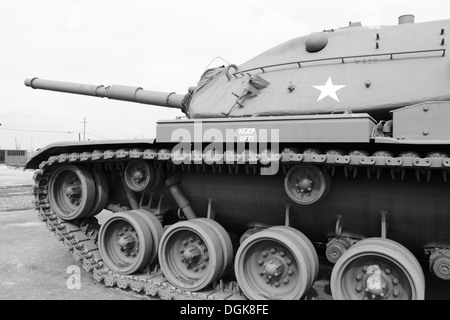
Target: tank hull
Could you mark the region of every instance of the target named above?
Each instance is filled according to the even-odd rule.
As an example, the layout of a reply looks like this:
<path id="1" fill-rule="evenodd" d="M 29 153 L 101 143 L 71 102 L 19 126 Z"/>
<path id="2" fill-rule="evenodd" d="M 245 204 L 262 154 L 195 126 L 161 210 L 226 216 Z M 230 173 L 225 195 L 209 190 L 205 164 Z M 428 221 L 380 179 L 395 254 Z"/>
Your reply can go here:
<path id="1" fill-rule="evenodd" d="M 188 205 L 195 216 L 184 222 L 212 219 L 226 230 L 233 240 L 234 254 L 242 259 L 246 265 L 247 258 L 235 250 L 249 244 L 256 236 L 274 228 L 283 228 L 287 225 L 301 232 L 317 249 L 321 257 L 330 240 L 336 238 L 363 243 L 377 241 L 382 245 L 387 237 L 391 243 L 400 243 L 420 261 L 428 248 L 446 248 L 449 242 L 447 213 L 450 203 L 447 196 L 449 187 L 442 174 L 445 170 L 434 169 L 430 176 L 425 169 L 417 170 L 407 156 L 397 157 L 377 155 L 376 161 L 370 161 L 374 157 L 352 152 L 347 155 L 333 156 L 329 153 L 313 153 L 308 144 L 298 144 L 283 148 L 279 160 L 280 170 L 274 175 L 260 175 L 256 168 L 262 164 L 245 161 L 240 164 L 207 164 L 204 160 L 196 164 L 175 164 L 173 155 L 167 157 L 168 144 L 150 144 L 152 149 L 141 150 L 142 144 L 128 145 L 134 148 L 127 153 L 123 149 L 113 150 L 109 145 L 99 158 L 99 150 L 91 151 L 92 157 L 88 160 L 73 160 L 74 148 L 60 146 L 65 153 L 58 156 L 52 155 L 39 165 L 35 188 L 36 202 L 40 217 L 63 242 L 78 261 L 82 261 L 85 269 L 94 273 L 94 277 L 108 286 L 118 286 L 166 299 L 191 299 L 190 295 L 181 288 L 166 285 L 167 279 L 160 272 L 152 272 L 153 264 L 127 278 L 106 268 L 97 247 L 97 234 L 101 227 L 93 217 L 81 219 L 73 222 L 61 220 L 55 213 L 55 205 L 48 201 L 48 195 L 60 192 L 53 188 L 52 174 L 76 166 L 92 172 L 104 172 L 107 177 L 109 191 L 107 211 L 125 211 L 134 216 L 136 211 L 151 212 L 173 231 L 187 217 L 182 215 Z M 299 166 L 314 167 L 329 174 L 330 187 L 326 195 L 315 203 L 307 205 L 295 203 L 286 192 L 286 172 Z M 126 174 L 128 165 L 137 159 L 143 160 L 162 172 L 166 179 L 166 185 L 161 185 L 147 194 L 143 191 L 127 193 L 123 178 Z M 247 294 L 237 291 L 225 291 L 207 286 L 205 290 L 217 296 L 225 294 L 227 299 L 247 299 Z M 172 192 L 173 185 L 167 181 L 177 176 L 173 183 L 178 186 L 178 195 L 182 194 L 182 203 Z M 397 152 L 408 145 L 382 145 L 391 152 Z M 362 143 L 354 146 L 371 153 L 375 146 Z M 322 145 L 325 149 L 343 147 L 343 143 Z M 322 260 L 320 267 L 329 271 L 332 266 Z M 395 159 L 397 166 L 394 170 L 387 163 Z M 248 236 L 248 230 L 255 230 L 254 236 Z M 309 298 L 306 292 L 299 295 L 304 299 Z M 415 273 L 423 270 L 409 266 Z M 398 253 L 400 257 L 406 254 L 401 248 Z M 197 293 L 200 298 L 204 291 L 200 288 Z M 429 151 L 429 147 L 422 147 L 422 152 Z M 441 166 L 448 161 L 441 158 Z M 419 278 L 419 288 L 423 285 Z M 112 218 L 117 219 L 117 213 Z"/>
<path id="2" fill-rule="evenodd" d="M 326 243 L 329 236 L 333 235 L 337 216 L 343 216 L 343 231 L 358 236 L 381 236 L 381 212 L 386 211 L 389 223 L 388 234 L 389 238 L 404 244 L 416 253 L 420 254 L 424 248 L 434 243 L 450 243 L 450 235 L 449 231 L 450 219 L 448 213 L 450 202 L 448 197 L 449 187 L 442 179 L 441 175 L 435 174 L 429 182 L 417 181 L 414 171 L 409 172 L 402 181 L 399 175 L 395 181 L 387 170 L 378 179 L 374 176 L 368 179 L 365 169 L 355 177 L 345 177 L 344 169 L 340 167 L 332 178 L 332 188 L 329 195 L 319 203 L 308 206 L 293 204 L 286 194 L 284 187 L 284 173 L 280 172 L 274 176 L 250 176 L 243 172 L 239 174 L 220 174 L 184 173 L 182 187 L 196 212 L 207 212 L 207 198 L 214 199 L 213 204 L 217 213 L 216 219 L 229 229 L 242 234 L 247 228 L 257 225 L 283 225 L 285 221 L 285 206 L 290 205 L 290 221 L 292 226 L 302 231 L 314 242 Z"/>
<path id="3" fill-rule="evenodd" d="M 376 122 L 366 114 L 284 117 L 273 119 L 269 117 L 256 120 L 238 119 L 231 121 L 212 119 L 201 121 L 184 120 L 158 122 L 157 140 L 134 140 L 92 141 L 88 143 L 55 143 L 41 150 L 27 163 L 27 168 L 37 169 L 42 163 L 49 165 L 70 162 L 69 155 L 102 154 L 98 158 L 75 159 L 79 164 L 101 163 L 106 161 L 103 154 L 112 151 L 115 155 L 107 161 L 124 165 L 134 158 L 157 162 L 166 178 L 178 172 L 182 176 L 180 186 L 197 216 L 206 217 L 210 203 L 218 214 L 215 219 L 224 225 L 228 231 L 240 235 L 253 226 L 265 226 L 282 225 L 286 223 L 286 208 L 289 207 L 289 224 L 304 233 L 316 243 L 326 243 L 333 234 L 337 216 L 341 217 L 345 232 L 351 237 L 362 238 L 381 235 L 381 212 L 386 213 L 389 223 L 388 233 L 390 238 L 404 244 L 418 255 L 427 247 L 437 245 L 446 246 L 450 244 L 448 211 L 450 204 L 447 196 L 449 187 L 446 181 L 447 169 L 450 164 L 445 157 L 445 151 L 448 145 L 447 137 L 439 135 L 439 144 L 427 144 L 423 138 L 411 141 L 374 137 Z M 312 165 L 330 176 L 328 195 L 316 203 L 305 205 L 296 203 L 288 195 L 285 188 L 286 172 L 293 166 Z M 395 123 L 407 123 L 403 132 L 407 132 L 412 119 L 418 123 L 418 116 L 408 114 L 424 107 L 420 105 L 395 113 Z M 168 218 L 177 222 L 177 210 L 180 206 L 173 200 L 168 187 L 163 186 L 156 191 L 163 194 L 169 210 Z M 232 157 L 223 154 L 218 158 L 205 153 L 212 144 L 222 152 L 234 152 Z M 128 206 L 123 187 L 111 187 L 112 198 L 121 198 Z M 435 116 L 444 117 L 447 112 L 447 103 L 439 103 Z M 249 152 L 248 147 L 255 154 L 254 158 L 235 158 L 239 152 Z M 269 150 L 276 154 L 263 163 L 262 153 Z M 438 151 L 442 151 L 441 159 L 427 158 L 429 154 Z M 418 154 L 404 159 L 405 151 L 414 151 Z M 270 132 L 261 145 L 261 131 Z M 180 144 L 174 143 L 180 137 L 190 139 Z M 272 167 L 268 174 L 262 174 L 261 168 Z M 387 154 L 380 156 L 370 156 L 381 150 Z M 214 129 L 216 136 L 207 138 L 209 132 Z M 421 122 L 426 126 L 430 125 L 433 119 Z M 332 155 L 335 150 L 341 150 L 338 156 Z M 118 174 L 114 172 L 116 181 L 120 181 Z M 296 136 L 300 138 L 290 140 L 289 136 Z M 255 144 L 248 142 L 253 136 Z M 421 159 L 416 164 L 414 156 Z M 247 144 L 240 141 L 243 136 Z M 65 155 L 62 161 L 59 155 Z M 277 133 L 270 135 L 274 129 Z M 301 139 L 302 143 L 294 142 Z"/>

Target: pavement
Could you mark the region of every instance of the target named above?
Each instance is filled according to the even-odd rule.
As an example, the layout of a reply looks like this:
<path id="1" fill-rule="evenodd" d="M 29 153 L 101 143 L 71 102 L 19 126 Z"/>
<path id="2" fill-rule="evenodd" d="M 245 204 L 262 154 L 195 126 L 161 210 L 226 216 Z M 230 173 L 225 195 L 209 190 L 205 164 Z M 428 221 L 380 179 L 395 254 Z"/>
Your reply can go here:
<path id="1" fill-rule="evenodd" d="M 33 170 L 24 170 L 21 168 L 8 167 L 2 163 L 0 166 L 0 187 L 21 186 L 30 186 L 34 184 L 33 178 L 34 172 Z"/>
<path id="2" fill-rule="evenodd" d="M 35 210 L 0 212 L 0 300 L 143 300 L 149 300 L 147 296 L 139 295 L 131 291 L 126 291 L 115 288 L 109 288 L 99 283 L 88 273 L 82 268 L 82 264 L 75 261 L 71 255 L 65 250 L 60 242 L 46 229 L 45 224 L 39 221 Z"/>
<path id="3" fill-rule="evenodd" d="M 126 291 L 116 288 L 109 288 L 95 280 L 92 275 L 83 269 L 81 262 L 76 262 L 63 246 L 53 235 L 38 218 L 35 209 L 31 210 L 0 212 L 0 300 L 150 300 L 150 298 L 143 295 L 139 295 L 131 291 Z M 21 189 L 32 190 L 28 187 L 33 185 L 33 171 L 13 168 L 2 165 L 0 169 L 0 193 L 10 194 L 14 189 Z"/>

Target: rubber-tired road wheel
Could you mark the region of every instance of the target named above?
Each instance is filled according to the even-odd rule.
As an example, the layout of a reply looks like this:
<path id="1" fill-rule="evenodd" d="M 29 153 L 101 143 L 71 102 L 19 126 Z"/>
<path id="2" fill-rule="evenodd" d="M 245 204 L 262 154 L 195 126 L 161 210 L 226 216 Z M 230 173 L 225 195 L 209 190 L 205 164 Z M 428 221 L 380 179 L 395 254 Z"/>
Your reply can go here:
<path id="1" fill-rule="evenodd" d="M 132 211 L 111 214 L 100 228 L 98 239 L 100 254 L 106 266 L 111 270 L 120 274 L 131 274 L 145 267 L 149 262 L 155 250 L 154 240 L 149 227 L 146 221 L 139 213 Z"/>
<path id="2" fill-rule="evenodd" d="M 103 171 L 99 171 L 93 170 L 91 173 L 95 183 L 95 200 L 92 208 L 88 216 L 94 216 L 101 212 L 105 207 L 107 203 L 109 194 L 109 186 L 108 181 L 106 175 Z"/>
<path id="3" fill-rule="evenodd" d="M 229 249 L 227 240 L 224 240 L 223 235 L 211 222 L 200 221 L 192 220 L 178 222 L 167 229 L 161 239 L 158 253 L 159 261 L 163 274 L 171 284 L 178 288 L 190 291 L 197 291 L 206 287 L 211 284 L 221 276 L 226 268 L 229 261 L 229 253 L 224 251 Z"/>
<path id="4" fill-rule="evenodd" d="M 94 179 L 89 171 L 82 166 L 68 165 L 63 165 L 56 168 L 51 175 L 49 182 L 49 197 L 50 205 L 55 214 L 64 220 L 75 220 L 87 216 L 90 212 L 94 204 L 96 195 Z"/>
<path id="5" fill-rule="evenodd" d="M 235 263 L 235 274 L 240 287 L 246 296 L 252 300 L 298 300 L 311 288 L 317 276 L 319 267 L 317 254 L 310 240 L 299 231 L 290 227 L 281 226 L 267 229 L 249 236 L 240 246 L 236 254 Z"/>
<path id="6" fill-rule="evenodd" d="M 337 300 L 424 300 L 425 296 L 425 281 L 423 271 L 419 263 L 410 251 L 400 244 L 394 241 L 383 238 L 369 238 L 360 241 L 348 249 L 336 263 L 332 272 L 330 283 L 333 298 Z"/>

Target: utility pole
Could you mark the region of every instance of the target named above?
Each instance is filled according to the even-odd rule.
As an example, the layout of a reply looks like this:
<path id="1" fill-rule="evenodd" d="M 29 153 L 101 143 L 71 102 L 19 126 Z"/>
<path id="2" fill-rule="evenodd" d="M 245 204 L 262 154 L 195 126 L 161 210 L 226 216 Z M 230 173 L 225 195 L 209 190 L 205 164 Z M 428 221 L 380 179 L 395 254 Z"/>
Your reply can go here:
<path id="1" fill-rule="evenodd" d="M 83 129 L 83 141 L 85 141 L 86 123 L 89 123 L 87 122 L 86 122 L 86 118 L 84 118 L 83 122 L 79 122 L 82 123 L 83 123 L 84 128 Z"/>

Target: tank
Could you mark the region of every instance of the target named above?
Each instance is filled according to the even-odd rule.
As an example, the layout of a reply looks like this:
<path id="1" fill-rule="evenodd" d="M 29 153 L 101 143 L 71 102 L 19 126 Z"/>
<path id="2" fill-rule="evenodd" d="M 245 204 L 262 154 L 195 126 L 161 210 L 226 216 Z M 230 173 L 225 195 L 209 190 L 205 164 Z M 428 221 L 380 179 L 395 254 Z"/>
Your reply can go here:
<path id="1" fill-rule="evenodd" d="M 202 74 L 198 83 L 184 94 L 153 92 L 137 87 L 114 85 L 105 87 L 32 78 L 24 81 L 31 88 L 86 95 L 182 109 L 187 118 L 157 121 L 156 139 L 98 141 L 55 143 L 39 150 L 25 167 L 35 171 L 33 192 L 39 217 L 83 266 L 100 282 L 164 299 L 293 300 L 317 298 L 317 285 L 326 281 L 330 288 L 329 298 L 339 300 L 425 300 L 426 274 L 443 281 L 450 279 L 450 205 L 448 175 L 450 167 L 450 59 L 446 51 L 446 36 L 450 28 L 450 20 L 414 23 L 414 15 L 405 15 L 393 26 L 367 27 L 352 22 L 348 27 L 301 36 L 273 48 L 240 65 L 232 64 L 208 70 Z"/>

